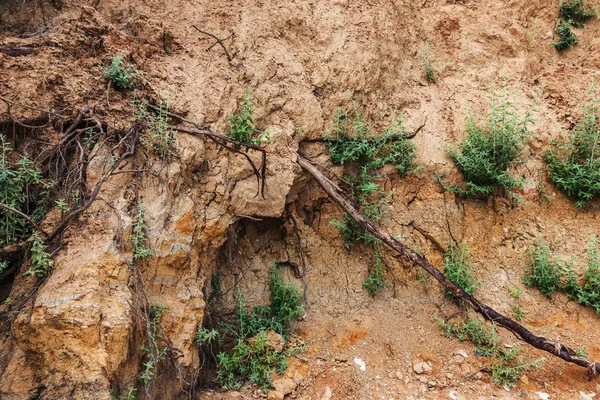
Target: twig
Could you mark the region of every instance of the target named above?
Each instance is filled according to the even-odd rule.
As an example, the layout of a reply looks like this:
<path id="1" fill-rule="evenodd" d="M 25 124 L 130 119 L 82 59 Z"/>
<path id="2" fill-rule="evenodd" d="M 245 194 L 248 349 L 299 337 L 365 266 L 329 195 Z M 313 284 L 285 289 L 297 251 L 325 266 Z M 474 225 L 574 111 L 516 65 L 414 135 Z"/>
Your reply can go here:
<path id="1" fill-rule="evenodd" d="M 39 225 L 32 220 L 29 216 L 22 212 L 12 207 L 0 202 L 0 208 L 2 208 L 6 210 L 16 214 L 28 221 L 33 227 L 43 235 L 48 238 L 48 235 L 43 229 L 39 227 Z"/>
<path id="2" fill-rule="evenodd" d="M 207 49 L 207 51 L 209 50 L 217 44 L 218 44 L 222 47 L 225 52 L 226 55 L 229 62 L 231 62 L 231 57 L 228 51 L 225 46 L 224 47 L 223 41 L 228 39 L 232 37 L 233 33 L 227 37 L 222 39 L 220 39 L 216 36 L 208 32 L 201 30 L 194 25 L 192 25 L 192 27 L 202 34 L 209 36 L 215 39 L 217 43 L 215 43 Z"/>

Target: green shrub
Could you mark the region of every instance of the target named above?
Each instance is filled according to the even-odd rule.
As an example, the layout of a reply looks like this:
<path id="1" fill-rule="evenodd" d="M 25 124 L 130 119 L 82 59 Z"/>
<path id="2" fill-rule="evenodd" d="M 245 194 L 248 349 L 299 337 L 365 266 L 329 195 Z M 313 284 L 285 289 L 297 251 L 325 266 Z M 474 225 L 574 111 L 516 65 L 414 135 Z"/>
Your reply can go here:
<path id="1" fill-rule="evenodd" d="M 457 246 L 455 242 L 451 242 L 450 250 L 445 254 L 444 273 L 446 277 L 470 295 L 479 284 L 472 275 L 472 264 L 468 257 L 469 257 L 470 250 L 465 242 L 464 242 Z M 447 294 L 452 297 L 456 297 L 453 293 L 447 290 Z"/>
<path id="2" fill-rule="evenodd" d="M 381 254 L 378 250 L 375 250 L 372 262 L 373 268 L 365 280 L 363 280 L 362 286 L 372 297 L 380 290 L 387 286 L 388 282 L 385 278 L 385 274 L 383 271 L 384 263 Z"/>
<path id="3" fill-rule="evenodd" d="M 597 238 L 595 235 L 591 237 L 589 246 L 587 250 L 586 269 L 583 279 L 583 284 L 577 294 L 577 301 L 584 306 L 590 306 L 594 308 L 599 316 L 600 314 L 600 253 L 598 246 Z"/>
<path id="4" fill-rule="evenodd" d="M 580 43 L 575 34 L 571 29 L 571 24 L 567 21 L 561 21 L 558 25 L 554 33 L 558 40 L 552 43 L 558 51 L 562 51 L 572 47 Z"/>
<path id="5" fill-rule="evenodd" d="M 120 89 L 133 89 L 135 86 L 135 81 L 140 75 L 133 65 L 130 64 L 123 61 L 125 56 L 123 53 L 119 53 L 111 57 L 110 66 L 106 68 L 102 67 L 104 73 L 104 77 L 110 80 L 115 88 Z"/>
<path id="6" fill-rule="evenodd" d="M 12 149 L 4 136 L 0 135 L 1 152 L 0 157 L 0 202 L 29 216 L 34 222 L 39 223 L 45 214 L 49 201 L 49 192 L 53 184 L 44 178 L 41 171 L 27 155 L 21 155 L 14 166 L 10 161 L 10 155 Z M 33 233 L 34 229 L 30 222 L 15 213 L 4 209 L 0 209 L 0 247 L 24 241 Z"/>
<path id="7" fill-rule="evenodd" d="M 147 247 L 147 243 L 148 239 L 146 233 L 147 227 L 145 221 L 145 209 L 142 203 L 139 203 L 137 207 L 137 212 L 132 223 L 132 229 L 131 240 L 133 248 L 133 257 L 134 261 L 137 261 L 153 255 L 153 250 Z"/>
<path id="8" fill-rule="evenodd" d="M 270 280 L 271 298 L 270 306 L 255 306 L 249 313 L 246 309 L 243 293 L 238 288 L 236 306 L 236 325 L 227 323 L 223 325 L 224 335 L 229 335 L 233 339 L 234 345 L 230 352 L 220 352 L 217 356 L 218 367 L 217 380 L 224 389 L 230 389 L 239 388 L 247 380 L 266 389 L 270 388 L 270 375 L 276 371 L 282 374 L 287 367 L 286 357 L 294 353 L 295 349 L 279 352 L 267 345 L 266 332 L 272 330 L 285 336 L 289 331 L 289 324 L 300 317 L 304 311 L 301 292 L 297 285 L 284 280 L 278 267 L 274 265 Z M 199 345 L 210 343 L 215 339 L 215 331 L 200 328 L 197 335 L 197 341 Z"/>
<path id="9" fill-rule="evenodd" d="M 42 239 L 39 233 L 37 231 L 32 234 L 31 261 L 31 267 L 26 273 L 30 275 L 35 275 L 38 277 L 43 277 L 47 276 L 48 272 L 52 267 L 54 263 L 50 255 L 46 250 L 46 245 Z"/>
<path id="10" fill-rule="evenodd" d="M 597 10 L 593 9 L 584 10 L 585 5 L 584 0 L 563 0 L 561 4 L 559 13 L 560 17 L 565 21 L 569 21 L 572 25 L 580 28 L 584 26 L 586 22 L 597 15 Z"/>
<path id="11" fill-rule="evenodd" d="M 529 286 L 536 287 L 545 295 L 550 298 L 553 292 L 559 289 L 561 280 L 565 267 L 563 262 L 554 258 L 551 254 L 549 246 L 545 244 L 538 238 L 534 246 L 530 247 L 527 251 L 529 268 L 525 270 L 525 275 L 523 279 L 524 283 Z"/>
<path id="12" fill-rule="evenodd" d="M 597 237 L 592 234 L 587 251 L 587 257 L 584 263 L 585 269 L 582 279 L 577 275 L 572 261 L 561 261 L 552 256 L 548 246 L 544 244 L 538 239 L 535 245 L 531 247 L 528 253 L 531 268 L 527 269 L 524 282 L 530 286 L 535 286 L 546 296 L 550 297 L 554 291 L 562 291 L 572 300 L 578 301 L 581 305 L 593 307 L 600 316 L 600 251 L 598 250 Z"/>
<path id="13" fill-rule="evenodd" d="M 421 57 L 421 64 L 423 68 L 423 76 L 427 82 L 432 84 L 436 82 L 437 78 L 437 75 L 441 73 L 446 68 L 447 64 L 439 65 L 435 60 L 436 57 L 430 47 L 429 43 L 426 42 L 423 48 L 419 50 L 419 54 Z"/>
<path id="14" fill-rule="evenodd" d="M 600 196 L 600 111 L 599 107 L 600 101 L 596 95 L 595 84 L 592 83 L 591 100 L 584 108 L 584 115 L 583 120 L 576 124 L 570 139 L 564 138 L 556 143 L 554 148 L 545 152 L 545 158 L 551 180 L 559 189 L 577 198 L 576 206 L 584 208 L 588 201 Z"/>
<path id="15" fill-rule="evenodd" d="M 441 182 L 446 189 L 462 197 L 487 197 L 497 189 L 514 199 L 513 190 L 522 187 L 522 181 L 512 176 L 509 172 L 510 167 L 521 160 L 520 156 L 524 149 L 529 136 L 528 125 L 534 123 L 528 110 L 521 117 L 518 105 L 511 100 L 506 86 L 501 94 L 492 91 L 490 110 L 484 121 L 478 121 L 470 114 L 466 120 L 467 135 L 457 148 L 448 148 L 448 153 L 461 173 L 466 185 L 462 186 L 457 184 L 451 185 Z"/>
<path id="16" fill-rule="evenodd" d="M 490 358 L 490 364 L 488 369 L 492 377 L 492 383 L 503 385 L 510 387 L 514 386 L 517 380 L 525 373 L 536 369 L 543 359 L 532 361 L 523 360 L 517 357 L 522 350 L 519 346 L 515 346 L 506 350 L 501 349 L 500 345 L 500 340 L 498 336 L 494 324 L 488 331 L 483 323 L 478 320 L 470 318 L 462 322 L 445 322 L 442 318 L 436 317 L 438 324 L 442 330 L 442 336 L 450 338 L 455 337 L 461 341 L 469 340 L 476 345 L 475 353 L 479 356 L 486 356 Z"/>
<path id="17" fill-rule="evenodd" d="M 584 0 L 562 0 L 559 12 L 559 23 L 554 33 L 557 39 L 553 44 L 558 51 L 562 51 L 574 46 L 580 42 L 571 29 L 572 26 L 582 28 L 588 20 L 596 16 L 598 10 L 592 9 L 584 10 L 585 5 Z"/>
<path id="18" fill-rule="evenodd" d="M 512 309 L 514 318 L 518 321 L 521 321 L 523 317 L 525 317 L 526 314 L 524 310 L 523 310 L 517 305 L 512 305 L 511 307 Z"/>
<path id="19" fill-rule="evenodd" d="M 166 159 L 176 153 L 173 144 L 175 137 L 175 132 L 169 126 L 169 102 L 161 100 L 158 105 L 158 113 L 149 112 L 147 102 L 139 102 L 135 99 L 132 104 L 136 121 L 143 122 L 145 126 L 150 132 L 150 137 L 143 137 L 142 142 L 145 146 L 149 147 L 151 151 L 162 159 Z"/>
<path id="20" fill-rule="evenodd" d="M 253 97 L 252 87 L 248 87 L 246 93 L 241 99 L 242 101 L 235 113 L 228 115 L 228 136 L 242 144 L 255 145 L 259 146 L 265 141 L 269 140 L 268 132 L 260 131 L 256 122 L 253 116 L 254 112 L 254 108 L 257 104 Z"/>

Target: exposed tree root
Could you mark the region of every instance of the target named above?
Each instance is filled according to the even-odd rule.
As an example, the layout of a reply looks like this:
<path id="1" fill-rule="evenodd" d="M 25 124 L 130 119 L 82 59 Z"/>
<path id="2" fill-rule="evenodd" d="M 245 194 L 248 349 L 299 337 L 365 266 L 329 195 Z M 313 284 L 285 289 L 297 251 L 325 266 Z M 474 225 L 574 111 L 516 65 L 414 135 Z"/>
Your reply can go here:
<path id="1" fill-rule="evenodd" d="M 315 179 L 331 198 L 362 227 L 375 236 L 391 248 L 425 270 L 438 281 L 448 290 L 463 301 L 467 305 L 486 319 L 510 331 L 519 339 L 534 347 L 547 352 L 568 362 L 579 365 L 588 369 L 588 376 L 590 380 L 600 372 L 600 364 L 586 357 L 578 356 L 574 350 L 560 343 L 551 341 L 541 336 L 537 336 L 517 322 L 501 314 L 474 298 L 452 282 L 447 277 L 424 258 L 410 248 L 370 222 L 352 205 L 341 195 L 339 187 L 322 174 L 310 160 L 298 154 L 298 164 Z"/>

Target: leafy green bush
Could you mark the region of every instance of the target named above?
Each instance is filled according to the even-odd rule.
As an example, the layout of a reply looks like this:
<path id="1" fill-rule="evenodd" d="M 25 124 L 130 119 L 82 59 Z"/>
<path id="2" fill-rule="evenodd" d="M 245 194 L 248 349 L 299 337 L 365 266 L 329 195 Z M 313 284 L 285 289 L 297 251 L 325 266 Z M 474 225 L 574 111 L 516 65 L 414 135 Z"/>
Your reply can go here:
<path id="1" fill-rule="evenodd" d="M 558 39 L 552 43 L 558 51 L 562 51 L 572 47 L 580 43 L 579 39 L 571 29 L 571 24 L 567 21 L 560 21 L 555 31 L 555 35 Z"/>
<path id="2" fill-rule="evenodd" d="M 389 200 L 389 194 L 382 191 L 376 181 L 379 177 L 374 172 L 389 164 L 393 165 L 402 177 L 413 171 L 414 156 L 416 151 L 414 145 L 409 142 L 401 117 L 397 113 L 393 115 L 390 124 L 384 128 L 382 136 L 378 137 L 373 134 L 369 125 L 364 119 L 362 109 L 357 105 L 353 103 L 350 110 L 338 110 L 330 131 L 326 132 L 325 142 L 329 149 L 331 159 L 334 164 L 353 164 L 357 169 L 358 173 L 356 177 L 349 176 L 346 180 L 351 186 L 352 194 L 358 201 L 361 213 L 371 222 L 378 223 L 382 217 Z M 340 231 L 344 237 L 348 248 L 358 241 L 370 246 L 379 244 L 379 240 L 359 226 L 349 215 L 345 215 L 343 222 L 331 221 Z"/>
<path id="3" fill-rule="evenodd" d="M 375 250 L 372 262 L 373 268 L 365 280 L 363 280 L 362 286 L 372 297 L 381 289 L 387 286 L 388 282 L 385 278 L 385 274 L 383 271 L 384 263 L 381 254 L 378 250 Z"/>
<path id="4" fill-rule="evenodd" d="M 587 21 L 597 15 L 597 10 L 593 9 L 584 10 L 585 5 L 584 0 L 563 0 L 561 3 L 559 13 L 559 23 L 554 33 L 557 38 L 558 38 L 553 44 L 558 51 L 563 51 L 578 44 L 579 42 L 576 35 L 572 32 L 571 27 L 573 26 L 579 28 L 584 27 Z"/>
<path id="5" fill-rule="evenodd" d="M 123 53 L 119 53 L 111 57 L 110 66 L 106 68 L 102 67 L 104 72 L 104 76 L 110 80 L 115 88 L 122 89 L 133 89 L 135 86 L 135 80 L 139 77 L 139 73 L 133 65 L 124 62 L 125 55 Z"/>
<path id="6" fill-rule="evenodd" d="M 47 276 L 48 272 L 52 267 L 54 263 L 50 255 L 46 250 L 46 246 L 39 233 L 37 231 L 32 234 L 31 261 L 31 267 L 26 273 L 30 275 L 35 275 L 38 277 L 43 277 Z"/>
<path id="7" fill-rule="evenodd" d="M 169 126 L 169 102 L 161 100 L 158 104 L 158 112 L 155 113 L 148 110 L 148 105 L 147 101 L 141 102 L 134 100 L 132 104 L 136 121 L 143 122 L 145 126 L 150 132 L 150 137 L 142 137 L 142 142 L 145 146 L 150 148 L 151 151 L 162 159 L 166 159 L 175 153 L 173 144 L 175 137 L 175 132 Z"/>
<path id="8" fill-rule="evenodd" d="M 563 0 L 561 4 L 559 13 L 560 17 L 565 21 L 569 21 L 572 25 L 580 28 L 584 26 L 586 22 L 597 15 L 597 10 L 593 9 L 584 10 L 585 5 L 584 0 Z"/>
<path id="9" fill-rule="evenodd" d="M 4 136 L 0 135 L 1 152 L 0 157 L 0 202 L 29 216 L 34 222 L 39 223 L 45 214 L 49 201 L 49 192 L 53 184 L 44 178 L 41 171 L 27 155 L 21 155 L 14 166 L 10 161 L 10 155 L 12 149 Z M 4 209 L 0 209 L 0 247 L 13 243 L 21 242 L 29 237 L 34 229 L 28 221 L 17 214 Z"/>
<path id="10" fill-rule="evenodd" d="M 222 351 L 217 354 L 218 369 L 217 374 L 217 381 L 225 389 L 231 389 L 238 388 L 247 381 L 254 383 L 266 389 L 270 388 L 270 375 L 276 371 L 282 374 L 287 367 L 286 357 L 293 354 L 297 349 L 293 348 L 282 352 L 277 351 L 267 344 L 267 332 L 272 330 L 286 337 L 289 332 L 289 326 L 292 321 L 298 319 L 304 312 L 301 292 L 298 286 L 284 279 L 278 267 L 274 265 L 270 280 L 271 302 L 269 306 L 255 306 L 248 312 L 242 291 L 236 289 L 236 324 L 226 323 L 222 324 L 220 333 L 213 329 L 209 330 L 203 327 L 199 328 L 196 338 L 198 346 L 210 345 L 216 340 L 222 342 L 225 337 L 230 337 L 234 344 L 230 352 Z"/>
<path id="11" fill-rule="evenodd" d="M 564 274 L 565 266 L 563 261 L 554 258 L 551 254 L 549 246 L 545 244 L 538 238 L 534 246 L 528 249 L 529 268 L 525 270 L 525 275 L 523 279 L 524 283 L 529 286 L 536 287 L 545 295 L 550 298 L 553 292 L 560 288 L 562 278 Z"/>
<path id="12" fill-rule="evenodd" d="M 545 159 L 548 166 L 548 171 L 551 179 L 558 188 L 568 194 L 577 198 L 576 206 L 581 208 L 585 207 L 588 201 L 600 196 L 600 111 L 599 107 L 600 101 L 596 95 L 595 84 L 592 84 L 590 103 L 585 105 L 583 120 L 576 124 L 570 139 L 564 138 L 556 142 L 554 148 L 545 152 Z"/>
<path id="13" fill-rule="evenodd" d="M 465 242 L 463 242 L 457 246 L 455 242 L 451 242 L 450 250 L 445 254 L 444 273 L 446 277 L 470 295 L 478 285 L 478 283 L 473 276 L 472 271 L 472 264 L 468 257 L 469 257 L 470 250 Z M 447 294 L 452 297 L 456 297 L 453 293 L 447 290 Z"/>
<path id="14" fill-rule="evenodd" d="M 544 294 L 549 297 L 556 291 L 561 290 L 572 300 L 578 301 L 581 305 L 593 307 L 600 316 L 600 253 L 598 249 L 597 236 L 591 235 L 587 252 L 587 257 L 584 263 L 585 271 L 581 279 L 576 272 L 572 261 L 560 261 L 551 255 L 549 247 L 538 239 L 535 245 L 531 247 L 528 253 L 531 268 L 527 269 L 524 281 L 527 285 L 536 287 Z"/>
<path id="15" fill-rule="evenodd" d="M 432 84 L 436 82 L 437 78 L 437 75 L 441 73 L 446 68 L 448 64 L 444 64 L 440 65 L 435 60 L 436 57 L 430 47 L 429 43 L 426 42 L 423 48 L 419 50 L 419 54 L 421 57 L 421 64 L 423 68 L 423 75 L 427 82 Z"/>
<path id="16" fill-rule="evenodd" d="M 137 212 L 132 223 L 132 229 L 131 240 L 133 248 L 133 257 L 134 261 L 137 261 L 152 255 L 154 251 L 146 246 L 148 239 L 146 233 L 147 227 L 145 221 L 145 209 L 142 203 L 139 203 L 137 207 Z"/>
<path id="17" fill-rule="evenodd" d="M 442 318 L 436 317 L 438 324 L 442 330 L 442 336 L 450 338 L 455 337 L 461 341 L 469 340 L 476 345 L 475 353 L 479 356 L 486 356 L 490 358 L 490 364 L 488 369 L 492 377 L 492 383 L 504 385 L 510 387 L 514 386 L 516 381 L 525 373 L 536 369 L 543 359 L 533 361 L 529 361 L 517 358 L 522 349 L 517 345 L 504 351 L 499 345 L 500 341 L 498 336 L 494 324 L 490 330 L 486 329 L 483 323 L 475 319 L 469 318 L 465 321 L 459 322 L 445 322 Z"/>
<path id="18" fill-rule="evenodd" d="M 509 168 L 514 164 L 520 161 L 520 156 L 524 149 L 529 136 L 528 125 L 533 122 L 530 111 L 526 111 L 521 117 L 518 104 L 511 101 L 506 84 L 502 93 L 492 92 L 490 110 L 484 121 L 476 121 L 471 114 L 466 119 L 467 135 L 457 148 L 449 148 L 447 151 L 458 168 L 466 184 L 464 187 L 457 184 L 450 185 L 442 182 L 446 189 L 462 197 L 487 197 L 497 189 L 514 199 L 513 190 L 522 187 L 522 181 L 512 176 L 509 172 Z"/>
<path id="19" fill-rule="evenodd" d="M 228 136 L 233 139 L 243 144 L 255 145 L 259 146 L 265 141 L 269 140 L 268 132 L 260 131 L 256 122 L 253 116 L 254 112 L 254 108 L 257 104 L 253 97 L 252 87 L 248 87 L 246 93 L 241 99 L 242 101 L 235 113 L 228 115 Z"/>

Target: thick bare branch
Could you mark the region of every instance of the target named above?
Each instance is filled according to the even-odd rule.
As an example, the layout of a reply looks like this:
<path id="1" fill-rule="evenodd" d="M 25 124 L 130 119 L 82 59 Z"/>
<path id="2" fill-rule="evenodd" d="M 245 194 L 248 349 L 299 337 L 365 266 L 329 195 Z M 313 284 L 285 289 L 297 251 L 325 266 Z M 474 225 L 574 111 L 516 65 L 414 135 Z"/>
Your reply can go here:
<path id="1" fill-rule="evenodd" d="M 534 347 L 549 353 L 564 360 L 587 368 L 590 379 L 600 372 L 600 363 L 577 355 L 574 350 L 560 343 L 551 341 L 541 336 L 536 335 L 517 322 L 503 315 L 474 298 L 452 282 L 447 277 L 424 258 L 410 248 L 370 222 L 340 194 L 340 189 L 326 177 L 305 157 L 298 155 L 298 162 L 301 167 L 310 174 L 335 202 L 363 228 L 378 238 L 389 247 L 425 270 L 439 282 L 445 288 L 462 300 L 465 304 L 488 320 L 510 331 L 520 339 Z"/>

